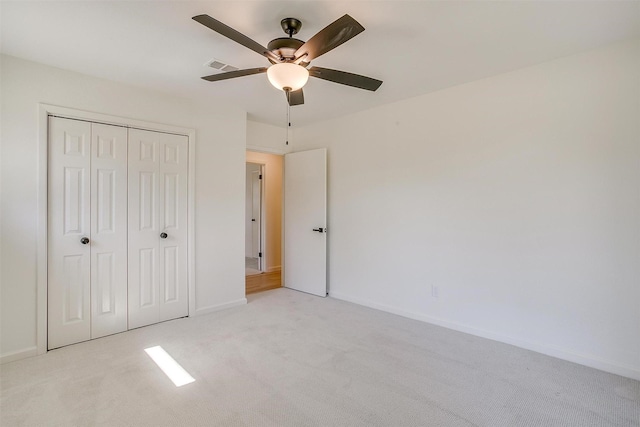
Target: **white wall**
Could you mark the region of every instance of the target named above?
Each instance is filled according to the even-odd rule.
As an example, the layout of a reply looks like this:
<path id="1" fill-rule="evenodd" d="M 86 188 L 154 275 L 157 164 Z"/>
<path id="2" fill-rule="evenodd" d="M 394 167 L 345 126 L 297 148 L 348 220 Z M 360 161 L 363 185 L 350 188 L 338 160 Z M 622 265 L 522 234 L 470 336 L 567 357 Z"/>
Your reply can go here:
<path id="1" fill-rule="evenodd" d="M 279 154 L 283 154 L 291 151 L 291 145 L 286 145 L 287 133 L 285 128 L 248 120 L 247 123 L 247 150 L 269 153 Z M 293 131 L 289 132 L 292 136 Z"/>
<path id="2" fill-rule="evenodd" d="M 246 112 L 230 109 L 216 110 L 209 106 L 194 104 L 188 100 L 41 65 L 2 55 L 1 74 L 2 111 L 1 126 L 1 186 L 2 204 L 0 212 L 1 255 L 0 290 L 1 326 L 0 353 L 4 359 L 32 353 L 36 344 L 36 252 L 38 145 L 38 102 L 88 111 L 196 129 L 195 246 L 196 314 L 208 312 L 227 305 L 244 302 L 243 226 L 244 222 L 244 173 L 246 138 Z"/>
<path id="3" fill-rule="evenodd" d="M 517 345 L 620 374 L 640 379 L 640 42 L 631 41 L 561 59 L 296 130 L 292 143 L 295 151 L 328 146 L 330 295 Z M 439 298 L 432 297 L 431 285 L 439 287 Z"/>

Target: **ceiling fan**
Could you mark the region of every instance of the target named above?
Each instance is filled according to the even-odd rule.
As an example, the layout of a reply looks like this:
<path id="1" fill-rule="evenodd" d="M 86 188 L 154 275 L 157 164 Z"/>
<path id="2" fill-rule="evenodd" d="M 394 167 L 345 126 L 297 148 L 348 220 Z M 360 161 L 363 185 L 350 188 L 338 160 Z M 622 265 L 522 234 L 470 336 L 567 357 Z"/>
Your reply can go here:
<path id="1" fill-rule="evenodd" d="M 310 76 L 353 87 L 374 91 L 378 89 L 382 81 L 357 74 L 315 66 L 308 68 L 311 61 L 342 44 L 364 31 L 364 27 L 350 16 L 346 14 L 329 25 L 305 42 L 292 37 L 301 29 L 302 22 L 295 18 L 286 18 L 281 21 L 281 27 L 288 36 L 271 40 L 265 47 L 234 29 L 208 15 L 204 14 L 192 17 L 195 21 L 267 58 L 272 65 L 268 67 L 263 67 L 238 70 L 202 77 L 202 79 L 209 81 L 218 81 L 266 72 L 269 80 L 275 87 L 285 92 L 289 106 L 304 104 L 303 88 Z"/>

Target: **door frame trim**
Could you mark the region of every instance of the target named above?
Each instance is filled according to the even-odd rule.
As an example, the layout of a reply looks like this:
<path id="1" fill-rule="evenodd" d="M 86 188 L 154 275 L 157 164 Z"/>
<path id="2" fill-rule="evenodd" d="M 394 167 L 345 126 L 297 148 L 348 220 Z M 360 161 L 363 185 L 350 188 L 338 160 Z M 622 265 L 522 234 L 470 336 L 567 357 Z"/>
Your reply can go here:
<path id="1" fill-rule="evenodd" d="M 55 116 L 125 127 L 187 136 L 188 140 L 187 228 L 187 249 L 188 315 L 193 316 L 196 312 L 195 289 L 195 229 L 195 149 L 196 133 L 195 129 L 157 123 L 75 109 L 43 103 L 38 103 L 38 144 L 37 211 L 36 298 L 36 344 L 37 354 L 43 354 L 47 352 L 47 303 L 48 281 L 47 267 L 48 247 L 48 146 L 48 116 Z"/>

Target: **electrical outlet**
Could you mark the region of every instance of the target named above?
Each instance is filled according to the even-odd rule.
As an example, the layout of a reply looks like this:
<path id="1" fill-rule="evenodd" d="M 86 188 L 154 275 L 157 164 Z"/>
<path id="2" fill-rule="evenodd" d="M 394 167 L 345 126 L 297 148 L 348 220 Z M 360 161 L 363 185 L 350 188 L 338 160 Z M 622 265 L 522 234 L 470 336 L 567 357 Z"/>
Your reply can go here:
<path id="1" fill-rule="evenodd" d="M 431 296 L 434 298 L 438 298 L 439 296 L 439 290 L 438 286 L 434 285 L 432 285 L 431 288 Z"/>

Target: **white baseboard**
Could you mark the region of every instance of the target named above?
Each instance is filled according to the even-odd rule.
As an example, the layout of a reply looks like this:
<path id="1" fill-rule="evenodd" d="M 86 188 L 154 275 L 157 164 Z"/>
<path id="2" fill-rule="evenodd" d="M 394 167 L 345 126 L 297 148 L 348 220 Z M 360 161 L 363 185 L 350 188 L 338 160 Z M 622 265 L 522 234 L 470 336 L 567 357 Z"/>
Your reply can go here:
<path id="1" fill-rule="evenodd" d="M 640 381 L 640 370 L 633 367 L 621 365 L 593 357 L 576 353 L 556 347 L 512 337 L 462 324 L 408 311 L 395 307 L 377 303 L 337 292 L 330 291 L 329 297 L 365 306 L 412 319 L 421 321 L 454 330 L 512 345 L 564 360 Z"/>
<path id="2" fill-rule="evenodd" d="M 222 310 L 238 306 L 247 304 L 247 298 L 242 298 L 237 300 L 222 304 L 209 306 L 201 308 L 195 310 L 194 316 L 204 315 L 216 312 Z"/>
<path id="3" fill-rule="evenodd" d="M 33 346 L 28 348 L 8 353 L 4 354 L 0 356 L 0 364 L 7 363 L 26 358 L 35 356 L 38 354 L 37 347 Z"/>

